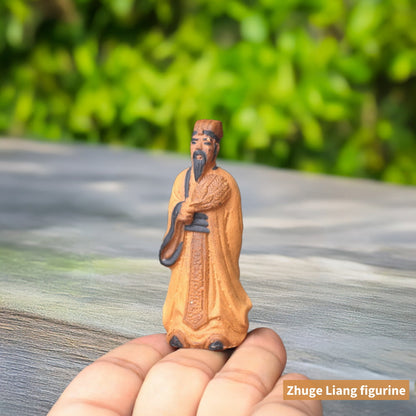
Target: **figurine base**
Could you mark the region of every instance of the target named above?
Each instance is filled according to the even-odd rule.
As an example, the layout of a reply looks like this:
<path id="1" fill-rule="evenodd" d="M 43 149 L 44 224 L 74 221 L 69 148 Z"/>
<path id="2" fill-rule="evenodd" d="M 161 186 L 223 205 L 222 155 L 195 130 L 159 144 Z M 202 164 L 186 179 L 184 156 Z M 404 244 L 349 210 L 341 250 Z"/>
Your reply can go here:
<path id="1" fill-rule="evenodd" d="M 186 348 L 205 349 L 213 351 L 222 351 L 234 348 L 241 344 L 245 337 L 240 342 L 236 343 L 231 343 L 227 340 L 222 337 L 214 336 L 209 337 L 209 339 L 202 343 L 193 343 L 187 342 L 185 338 L 179 334 L 174 335 L 167 335 L 167 340 L 171 347 L 178 349 L 181 348 Z"/>

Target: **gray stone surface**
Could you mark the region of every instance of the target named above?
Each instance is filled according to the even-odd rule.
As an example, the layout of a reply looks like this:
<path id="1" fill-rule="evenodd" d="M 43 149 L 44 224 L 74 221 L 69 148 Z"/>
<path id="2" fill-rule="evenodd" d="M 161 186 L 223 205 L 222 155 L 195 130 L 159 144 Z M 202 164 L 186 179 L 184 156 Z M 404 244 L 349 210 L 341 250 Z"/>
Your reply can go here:
<path id="1" fill-rule="evenodd" d="M 178 172 L 189 165 L 188 157 L 96 146 L 66 145 L 0 138 L 0 332 L 0 415 L 44 415 L 65 387 L 80 369 L 108 350 L 132 337 L 163 331 L 161 312 L 170 272 L 158 263 L 157 254 L 166 225 L 168 201 L 173 180 Z M 250 315 L 251 327 L 268 326 L 280 333 L 288 350 L 287 371 L 304 372 L 313 379 L 416 379 L 416 189 L 371 182 L 302 174 L 258 166 L 219 161 L 236 178 L 242 193 L 245 229 L 241 261 L 241 279 L 254 305 Z M 414 392 L 408 402 L 335 401 L 324 403 L 325 415 L 415 415 L 416 401 Z"/>

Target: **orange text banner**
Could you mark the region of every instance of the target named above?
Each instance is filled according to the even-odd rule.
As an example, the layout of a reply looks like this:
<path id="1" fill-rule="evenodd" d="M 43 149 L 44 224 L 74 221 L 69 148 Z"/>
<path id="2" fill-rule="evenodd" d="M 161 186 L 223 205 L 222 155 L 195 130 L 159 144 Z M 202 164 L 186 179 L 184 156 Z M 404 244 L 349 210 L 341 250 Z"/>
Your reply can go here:
<path id="1" fill-rule="evenodd" d="M 287 400 L 409 400 L 409 392 L 410 384 L 409 380 L 284 380 L 284 399 Z"/>

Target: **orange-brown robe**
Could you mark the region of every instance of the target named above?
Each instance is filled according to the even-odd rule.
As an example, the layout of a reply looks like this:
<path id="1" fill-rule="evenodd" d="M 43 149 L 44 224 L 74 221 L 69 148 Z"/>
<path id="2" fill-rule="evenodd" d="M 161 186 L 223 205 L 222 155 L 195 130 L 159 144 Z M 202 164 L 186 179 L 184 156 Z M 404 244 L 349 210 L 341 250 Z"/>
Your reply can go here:
<path id="1" fill-rule="evenodd" d="M 252 305 L 239 280 L 239 261 L 243 231 L 240 194 L 238 187 L 232 176 L 223 169 L 216 167 L 203 175 L 197 183 L 190 169 L 182 171 L 177 177 L 173 186 L 169 207 L 169 218 L 167 232 L 160 251 L 160 262 L 171 268 L 171 278 L 163 311 L 163 321 L 169 341 L 175 334 L 184 347 L 207 348 L 213 342 L 220 340 L 226 348 L 232 348 L 240 344 L 245 338 L 248 327 L 248 313 Z M 196 212 L 192 225 L 186 226 L 175 219 L 185 203 Z"/>

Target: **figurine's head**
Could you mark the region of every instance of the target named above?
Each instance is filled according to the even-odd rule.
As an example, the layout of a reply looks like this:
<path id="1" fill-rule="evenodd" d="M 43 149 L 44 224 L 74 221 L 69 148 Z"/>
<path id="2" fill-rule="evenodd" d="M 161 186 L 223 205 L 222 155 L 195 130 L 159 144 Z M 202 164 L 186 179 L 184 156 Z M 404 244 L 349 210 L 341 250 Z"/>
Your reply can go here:
<path id="1" fill-rule="evenodd" d="M 213 120 L 198 120 L 195 124 L 192 136 L 190 149 L 193 169 L 196 182 L 202 174 L 216 166 L 216 159 L 220 146 L 220 141 L 223 136 L 222 124 L 221 121 Z"/>

